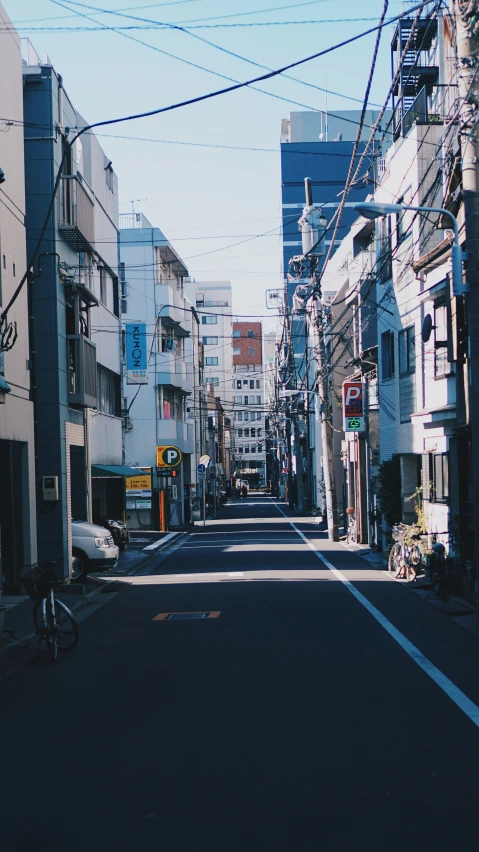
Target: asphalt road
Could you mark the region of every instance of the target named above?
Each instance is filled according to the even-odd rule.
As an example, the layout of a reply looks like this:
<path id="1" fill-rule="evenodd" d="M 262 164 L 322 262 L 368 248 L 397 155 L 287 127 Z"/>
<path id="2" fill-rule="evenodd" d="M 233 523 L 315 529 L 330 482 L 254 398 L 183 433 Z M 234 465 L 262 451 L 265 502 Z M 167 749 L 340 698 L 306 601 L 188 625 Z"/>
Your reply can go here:
<path id="1" fill-rule="evenodd" d="M 254 498 L 226 507 L 219 520 L 197 528 L 172 555 L 158 559 L 148 575 L 130 577 L 81 623 L 81 645 L 52 666 L 43 652 L 0 682 L 0 847 L 3 852 L 234 852 L 287 852 L 461 850 L 476 848 L 478 835 L 479 753 L 479 640 L 340 545 L 331 545 L 310 521 L 293 519 L 294 527 L 270 498 Z M 203 612 L 202 618 L 163 619 L 160 614 Z"/>

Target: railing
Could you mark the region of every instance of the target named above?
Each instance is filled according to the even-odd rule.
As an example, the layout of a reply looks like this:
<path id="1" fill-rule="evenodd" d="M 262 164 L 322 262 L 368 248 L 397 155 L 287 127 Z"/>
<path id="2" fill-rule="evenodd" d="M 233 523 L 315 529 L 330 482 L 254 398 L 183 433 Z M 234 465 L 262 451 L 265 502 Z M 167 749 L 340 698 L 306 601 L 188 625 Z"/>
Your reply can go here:
<path id="1" fill-rule="evenodd" d="M 59 228 L 64 236 L 76 251 L 89 251 L 94 240 L 94 198 L 82 183 L 78 176 L 65 176 L 61 178 L 59 198 Z"/>
<path id="2" fill-rule="evenodd" d="M 397 102 L 394 112 L 393 127 L 394 125 L 394 139 L 396 140 L 401 136 L 406 136 L 414 124 L 442 124 L 443 120 L 441 114 L 431 108 L 432 99 L 433 95 L 437 95 L 437 90 L 440 86 L 429 87 L 423 86 L 416 97 L 404 96 Z"/>

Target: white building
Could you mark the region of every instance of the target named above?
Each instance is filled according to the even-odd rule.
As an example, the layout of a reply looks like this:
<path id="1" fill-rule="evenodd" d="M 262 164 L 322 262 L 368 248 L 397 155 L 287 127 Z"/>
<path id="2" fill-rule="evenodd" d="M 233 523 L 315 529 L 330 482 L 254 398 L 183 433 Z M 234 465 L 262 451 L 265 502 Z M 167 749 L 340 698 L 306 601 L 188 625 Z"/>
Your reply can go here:
<path id="1" fill-rule="evenodd" d="M 2 498 L 0 502 L 0 605 L 2 574 L 6 577 L 6 590 L 19 591 L 20 576 L 35 564 L 37 556 L 36 529 L 36 492 L 35 488 L 33 404 L 31 400 L 31 384 L 27 286 L 25 285 L 3 321 L 0 331 L 0 342 L 6 347 L 13 344 L 8 351 L 0 352 L 0 469 L 2 473 Z M 2 5 L 0 5 L 0 116 L 8 118 L 9 124 L 0 121 L 0 223 L 0 313 L 6 308 L 26 269 L 25 192 L 23 145 L 22 62 L 19 39 Z"/>
<path id="2" fill-rule="evenodd" d="M 205 384 L 213 384 L 215 389 L 215 395 L 220 397 L 223 405 L 228 411 L 231 407 L 232 397 L 231 383 L 232 369 L 232 290 L 230 281 L 220 282 L 192 281 L 185 282 L 185 292 L 190 302 L 195 305 L 201 323 L 201 336 L 204 347 L 204 368 Z"/>
<path id="3" fill-rule="evenodd" d="M 198 352 L 196 348 L 198 315 L 194 306 L 187 299 L 184 290 L 184 279 L 189 275 L 185 265 L 160 229 L 151 225 L 142 213 L 121 215 L 120 246 L 123 313 L 124 323 L 146 324 L 146 383 L 125 380 L 123 388 L 125 429 L 125 463 L 152 469 L 152 495 L 131 495 L 127 501 L 127 519 L 131 527 L 157 529 L 159 515 L 158 504 L 160 491 L 166 491 L 169 527 L 180 527 L 190 519 L 190 487 L 196 483 L 196 431 L 199 412 L 195 411 Z M 178 448 L 182 455 L 182 461 L 170 477 L 157 476 L 156 448 L 168 446 Z"/>

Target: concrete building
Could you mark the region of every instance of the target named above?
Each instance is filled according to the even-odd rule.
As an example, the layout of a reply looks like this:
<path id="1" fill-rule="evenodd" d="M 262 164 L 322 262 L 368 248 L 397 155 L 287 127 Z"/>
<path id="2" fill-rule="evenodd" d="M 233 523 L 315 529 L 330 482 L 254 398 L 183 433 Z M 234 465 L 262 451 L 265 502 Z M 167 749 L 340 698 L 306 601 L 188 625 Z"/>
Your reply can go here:
<path id="1" fill-rule="evenodd" d="M 125 423 L 125 456 L 127 461 L 151 470 L 153 476 L 151 497 L 129 498 L 126 521 L 133 528 L 159 529 L 159 493 L 164 490 L 168 507 L 168 527 L 180 527 L 190 520 L 190 498 L 196 484 L 197 452 L 203 449 L 198 431 L 202 418 L 200 410 L 201 398 L 197 394 L 199 352 L 197 348 L 200 322 L 196 309 L 186 298 L 184 283 L 188 270 L 162 231 L 150 223 L 142 213 L 121 215 L 120 252 L 122 287 L 122 313 L 124 324 L 143 324 L 147 357 L 145 377 L 140 381 L 126 376 L 123 388 Z M 156 448 L 169 446 L 178 448 L 183 458 L 170 477 L 157 474 Z"/>
<path id="2" fill-rule="evenodd" d="M 251 487 L 264 485 L 266 481 L 265 460 L 265 414 L 262 336 L 262 326 L 261 322 L 233 322 L 233 346 L 234 436 L 233 453 L 236 463 L 235 468 L 240 478 L 248 480 Z"/>
<path id="3" fill-rule="evenodd" d="M 32 383 L 29 329 L 28 287 L 24 286 L 15 302 L 4 317 L 3 313 L 26 270 L 25 191 L 23 148 L 22 65 L 20 41 L 2 5 L 0 3 L 0 116 L 0 170 L 0 311 L 2 318 L 0 329 L 0 468 L 2 480 L 2 498 L 0 502 L 0 605 L 1 600 L 2 576 L 6 577 L 4 591 L 19 592 L 21 575 L 36 563 L 37 554 L 36 531 L 36 503 L 34 441 L 34 416 L 31 398 Z"/>
<path id="4" fill-rule="evenodd" d="M 35 406 L 38 533 L 39 559 L 62 561 L 63 574 L 68 576 L 71 556 L 71 518 L 84 519 L 101 516 L 120 517 L 124 510 L 124 480 L 121 469 L 122 459 L 120 351 L 120 306 L 118 272 L 118 205 L 117 180 L 112 165 L 92 133 L 85 133 L 71 145 L 72 129 L 87 124 L 68 98 L 61 75 L 49 64 L 42 63 L 29 44 L 23 65 L 27 248 L 30 265 L 47 214 L 46 229 L 30 277 L 32 324 L 32 373 Z M 51 477 L 58 490 L 53 501 L 47 499 L 40 486 L 43 476 Z M 52 210 L 48 213 L 51 193 L 64 156 L 62 174 Z"/>

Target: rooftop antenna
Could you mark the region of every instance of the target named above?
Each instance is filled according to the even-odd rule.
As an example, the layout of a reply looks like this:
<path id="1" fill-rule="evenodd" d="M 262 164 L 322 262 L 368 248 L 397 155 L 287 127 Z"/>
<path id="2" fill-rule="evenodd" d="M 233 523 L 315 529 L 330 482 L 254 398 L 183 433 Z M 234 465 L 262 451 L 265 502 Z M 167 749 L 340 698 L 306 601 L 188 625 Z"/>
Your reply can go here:
<path id="1" fill-rule="evenodd" d="M 127 201 L 121 202 L 120 201 L 120 205 L 131 204 L 131 212 L 133 213 L 137 212 L 135 210 L 135 203 L 146 202 L 149 200 L 144 198 L 142 199 L 132 199 Z"/>

